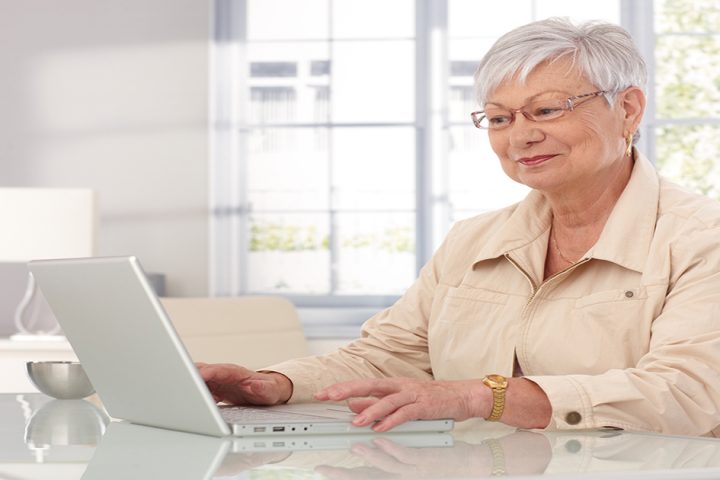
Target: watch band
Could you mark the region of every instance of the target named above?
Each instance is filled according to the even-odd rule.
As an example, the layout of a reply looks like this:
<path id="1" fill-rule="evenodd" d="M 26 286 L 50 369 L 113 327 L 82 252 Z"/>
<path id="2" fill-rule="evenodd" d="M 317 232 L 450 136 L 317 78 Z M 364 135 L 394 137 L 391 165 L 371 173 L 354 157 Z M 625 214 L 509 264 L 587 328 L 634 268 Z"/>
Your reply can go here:
<path id="1" fill-rule="evenodd" d="M 494 438 L 489 438 L 481 443 L 487 445 L 490 450 L 492 458 L 492 464 L 490 476 L 503 476 L 507 475 L 505 455 L 501 444 L 499 440 Z"/>
<path id="2" fill-rule="evenodd" d="M 482 378 L 483 383 L 489 387 L 492 391 L 493 397 L 493 403 L 490 416 L 485 420 L 490 421 L 498 421 L 501 417 L 503 413 L 505 405 L 505 398 L 508 382 L 506 378 L 500 375 L 492 374 Z"/>

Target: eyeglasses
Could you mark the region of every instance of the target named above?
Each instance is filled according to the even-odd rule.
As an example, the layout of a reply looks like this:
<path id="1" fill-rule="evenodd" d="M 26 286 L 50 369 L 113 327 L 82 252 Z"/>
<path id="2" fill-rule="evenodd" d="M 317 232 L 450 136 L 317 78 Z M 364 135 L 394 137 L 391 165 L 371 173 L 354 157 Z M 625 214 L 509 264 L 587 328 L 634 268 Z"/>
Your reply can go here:
<path id="1" fill-rule="evenodd" d="M 554 120 L 563 116 L 568 112 L 572 111 L 578 106 L 594 98 L 609 92 L 606 91 L 597 91 L 594 92 L 570 97 L 566 99 L 546 99 L 534 101 L 518 109 L 511 109 L 500 106 L 493 105 L 483 111 L 479 111 L 471 113 L 471 117 L 474 125 L 478 128 L 482 129 L 497 130 L 503 129 L 511 125 L 514 121 L 518 112 L 522 113 L 524 117 L 531 121 L 540 122 Z M 585 98 L 580 102 L 576 101 Z"/>

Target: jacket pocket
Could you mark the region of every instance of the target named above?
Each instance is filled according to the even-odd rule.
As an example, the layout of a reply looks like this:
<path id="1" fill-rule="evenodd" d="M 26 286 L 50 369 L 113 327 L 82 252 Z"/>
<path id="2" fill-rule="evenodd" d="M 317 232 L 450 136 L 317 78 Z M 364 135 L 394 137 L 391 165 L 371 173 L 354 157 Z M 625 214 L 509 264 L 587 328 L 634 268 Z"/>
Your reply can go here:
<path id="1" fill-rule="evenodd" d="M 437 299 L 436 312 L 431 319 L 429 327 L 429 348 L 433 372 L 436 378 L 452 379 L 481 377 L 486 372 L 511 372 L 516 330 L 516 322 L 512 320 L 516 316 L 509 314 L 508 309 L 512 309 L 512 296 L 491 290 L 462 287 L 451 287 L 442 298 Z"/>
<path id="2" fill-rule="evenodd" d="M 568 332 L 576 344 L 584 347 L 577 351 L 578 355 L 586 355 L 582 361 L 591 362 L 585 366 L 591 371 L 599 372 L 614 368 L 626 368 L 632 366 L 648 351 L 650 339 L 650 325 L 653 317 L 652 313 L 654 309 L 644 286 L 632 289 L 618 289 L 599 292 L 576 300 L 572 314 L 573 321 L 568 327 Z"/>
<path id="3" fill-rule="evenodd" d="M 508 295 L 490 290 L 462 287 L 450 287 L 442 300 L 438 310 L 437 321 L 441 323 L 452 323 L 483 322 L 499 316 L 508 300 Z"/>
<path id="4" fill-rule="evenodd" d="M 575 309 L 582 309 L 596 305 L 600 306 L 604 304 L 615 304 L 619 305 L 634 302 L 647 300 L 648 296 L 646 287 L 638 287 L 631 289 L 616 289 L 599 292 L 579 298 L 575 302 Z"/>

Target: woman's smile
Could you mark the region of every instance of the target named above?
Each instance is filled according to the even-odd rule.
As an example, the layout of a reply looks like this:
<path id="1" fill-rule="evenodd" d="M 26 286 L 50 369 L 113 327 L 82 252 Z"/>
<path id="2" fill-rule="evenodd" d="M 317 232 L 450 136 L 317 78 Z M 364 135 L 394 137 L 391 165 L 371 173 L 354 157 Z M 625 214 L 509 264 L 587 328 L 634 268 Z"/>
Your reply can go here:
<path id="1" fill-rule="evenodd" d="M 530 157 L 523 157 L 518 159 L 517 162 L 526 166 L 534 167 L 543 164 L 558 155 L 556 154 L 547 154 L 543 155 L 538 155 Z"/>

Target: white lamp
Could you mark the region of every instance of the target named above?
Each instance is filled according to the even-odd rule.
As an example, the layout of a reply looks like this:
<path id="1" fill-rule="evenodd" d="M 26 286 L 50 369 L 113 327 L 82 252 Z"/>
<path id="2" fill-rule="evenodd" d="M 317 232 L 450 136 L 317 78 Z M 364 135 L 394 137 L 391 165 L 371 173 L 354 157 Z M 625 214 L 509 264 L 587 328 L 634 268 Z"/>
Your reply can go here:
<path id="1" fill-rule="evenodd" d="M 96 218 L 95 213 L 95 200 L 93 191 L 86 189 L 7 188 L 0 188 L 0 226 L 3 232 L 0 236 L 0 261 L 11 262 L 26 262 L 32 259 L 89 257 L 93 255 Z M 15 324 L 20 335 L 37 339 L 48 336 L 57 336 L 60 330 L 56 324 L 49 331 L 33 332 L 23 319 L 23 314 L 36 296 L 35 279 L 28 273 L 28 285 L 24 296 L 15 313 Z"/>

